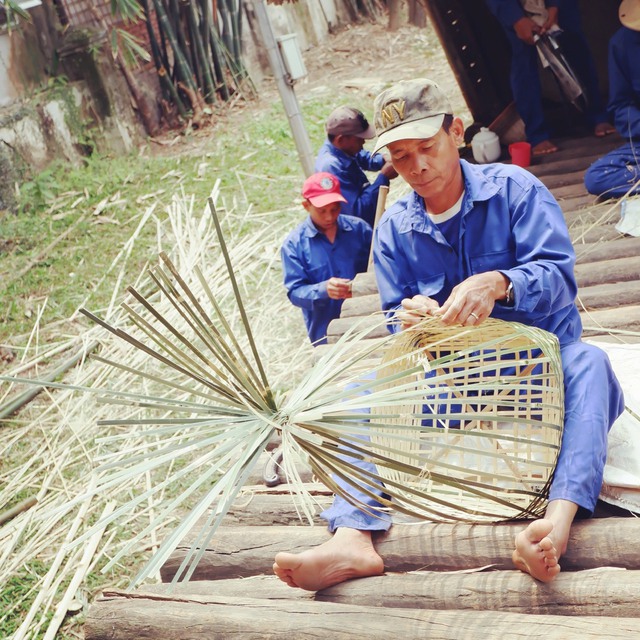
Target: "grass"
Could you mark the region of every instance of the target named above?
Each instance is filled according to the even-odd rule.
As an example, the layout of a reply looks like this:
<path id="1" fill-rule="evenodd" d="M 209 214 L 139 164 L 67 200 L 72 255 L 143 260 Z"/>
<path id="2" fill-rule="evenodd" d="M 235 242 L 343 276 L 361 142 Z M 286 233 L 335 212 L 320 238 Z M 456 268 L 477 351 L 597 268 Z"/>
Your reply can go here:
<path id="1" fill-rule="evenodd" d="M 174 146 L 161 147 L 157 152 L 147 144 L 137 153 L 117 158 L 97 154 L 86 159 L 81 167 L 71 168 L 60 161 L 20 186 L 20 214 L 0 213 L 0 294 L 5 302 L 0 312 L 0 343 L 18 347 L 32 327 L 39 308 L 47 301 L 41 324 L 60 322 L 72 317 L 78 306 L 91 294 L 93 308 L 101 308 L 110 297 L 114 275 L 98 285 L 117 253 L 132 233 L 145 209 L 155 202 L 157 215 L 161 216 L 173 193 L 180 190 L 204 204 L 216 179 L 220 179 L 223 196 L 230 200 L 241 197 L 253 205 L 256 215 L 287 216 L 293 226 L 300 218 L 299 189 L 304 178 L 286 116 L 279 101 L 257 113 L 251 104 L 240 114 L 221 120 L 205 131 L 185 136 Z M 302 109 L 314 150 L 319 147 L 324 137 L 323 124 L 328 108 L 320 99 L 304 101 Z M 139 244 L 130 264 L 130 276 L 134 278 L 153 253 L 155 238 L 149 231 Z M 49 251 L 43 251 L 64 233 L 69 233 Z"/>
<path id="2" fill-rule="evenodd" d="M 265 108 L 265 104 L 249 104 L 240 112 L 221 119 L 206 130 L 183 134 L 175 144 L 155 145 L 147 144 L 131 155 L 115 158 L 95 153 L 76 168 L 58 162 L 20 186 L 20 214 L 0 214 L 0 294 L 4 302 L 0 310 L 0 345 L 10 346 L 17 354 L 24 350 L 39 315 L 39 341 L 58 340 L 64 335 L 82 333 L 89 325 L 81 316 L 70 321 L 80 305 L 98 311 L 109 303 L 120 269 L 109 270 L 112 263 L 136 229 L 145 209 L 155 203 L 155 215 L 161 218 L 174 193 L 188 194 L 203 208 L 216 180 L 220 180 L 222 201 L 230 204 L 239 201 L 241 210 L 251 203 L 253 215 L 294 226 L 303 216 L 298 194 L 304 177 L 285 114 L 279 100 Z M 10 637 L 20 625 L 36 594 L 31 590 L 46 573 L 51 559 L 48 553 L 25 566 L 0 588 L 0 603 L 17 607 L 8 617 L 0 616 L 0 637 Z M 82 588 L 89 602 L 106 586 L 125 587 L 149 557 L 147 552 L 138 557 L 130 557 L 105 576 L 95 567 Z M 12 470 L 28 463 L 49 436 L 37 428 L 27 440 L 14 442 L 4 454 L 11 453 L 0 464 L 0 475 L 9 478 Z M 158 247 L 153 224 L 147 227 L 128 262 L 126 282 L 133 282 L 148 261 L 155 259 Z M 324 137 L 323 124 L 330 106 L 321 99 L 304 100 L 302 109 L 314 150 L 320 146 Z M 81 637 L 82 615 L 68 618 L 58 636 L 63 640 Z M 43 398 L 32 403 L 30 409 L 0 429 L 18 428 L 47 401 Z M 82 479 L 68 476 L 69 469 L 61 468 L 64 481 L 71 487 Z M 1 511 L 30 496 L 30 490 L 15 495 L 12 504 L 2 505 Z M 238 218 L 237 235 L 249 230 L 252 222 Z M 56 599 L 63 595 L 65 584 L 59 584 Z M 133 537 L 121 531 L 122 540 Z M 41 373 L 53 365 L 44 363 Z M 33 485 L 33 495 L 40 489 Z"/>

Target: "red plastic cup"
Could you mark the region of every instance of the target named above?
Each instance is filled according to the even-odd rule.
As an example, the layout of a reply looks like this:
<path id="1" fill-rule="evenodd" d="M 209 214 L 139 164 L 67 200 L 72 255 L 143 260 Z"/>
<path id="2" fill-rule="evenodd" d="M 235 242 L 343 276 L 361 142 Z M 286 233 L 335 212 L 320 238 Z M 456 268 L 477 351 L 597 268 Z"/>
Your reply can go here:
<path id="1" fill-rule="evenodd" d="M 508 149 L 512 160 L 512 163 L 521 167 L 526 167 L 530 166 L 531 158 L 531 145 L 527 142 L 517 142 L 509 145 Z"/>

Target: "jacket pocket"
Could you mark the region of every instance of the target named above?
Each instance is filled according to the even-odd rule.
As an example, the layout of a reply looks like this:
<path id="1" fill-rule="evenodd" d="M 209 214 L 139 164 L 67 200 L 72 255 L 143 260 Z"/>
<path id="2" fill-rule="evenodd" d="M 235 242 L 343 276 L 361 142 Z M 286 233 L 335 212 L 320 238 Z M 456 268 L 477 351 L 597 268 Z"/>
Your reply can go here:
<path id="1" fill-rule="evenodd" d="M 515 258 L 511 251 L 505 250 L 506 251 L 492 252 L 480 256 L 470 257 L 470 265 L 472 274 L 477 274 L 497 270 L 507 270 L 516 266 Z"/>
<path id="2" fill-rule="evenodd" d="M 434 298 L 441 292 L 444 287 L 445 281 L 445 273 L 441 273 L 429 277 L 416 280 L 416 284 L 418 292 L 421 295 Z"/>

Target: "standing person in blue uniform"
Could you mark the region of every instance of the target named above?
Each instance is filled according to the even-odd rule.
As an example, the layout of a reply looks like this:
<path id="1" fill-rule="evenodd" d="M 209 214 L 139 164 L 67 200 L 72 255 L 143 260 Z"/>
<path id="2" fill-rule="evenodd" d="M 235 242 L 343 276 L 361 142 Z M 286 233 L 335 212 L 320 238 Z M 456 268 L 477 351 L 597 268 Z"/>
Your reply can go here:
<path id="1" fill-rule="evenodd" d="M 640 0 L 623 0 L 619 9 L 619 16 L 623 26 L 611 38 L 609 46 L 609 82 L 610 86 L 609 109 L 617 129 L 627 142 L 595 162 L 587 171 L 584 179 L 587 190 L 592 194 L 614 197 L 623 196 L 635 186 L 631 193 L 636 194 L 640 193 L 640 187 L 637 183 L 640 179 Z"/>
<path id="2" fill-rule="evenodd" d="M 376 148 L 387 146 L 397 172 L 414 190 L 387 209 L 376 230 L 374 242 L 374 265 L 383 310 L 399 318 L 404 329 L 416 324 L 424 315 L 438 315 L 444 324 L 479 325 L 489 316 L 519 322 L 553 332 L 559 338 L 565 383 L 565 421 L 562 442 L 545 516 L 530 523 L 516 536 L 513 563 L 540 581 L 551 581 L 560 571 L 559 559 L 567 546 L 571 525 L 578 511 L 585 515 L 592 514 L 601 488 L 609 428 L 623 409 L 623 395 L 604 351 L 580 341 L 582 327 L 575 299 L 577 288 L 573 273 L 575 257 L 560 207 L 542 183 L 526 170 L 503 164 L 472 165 L 459 158 L 458 149 L 465 139 L 463 122 L 452 115 L 448 101 L 435 83 L 423 79 L 401 82 L 380 94 L 375 101 L 375 125 L 379 136 Z M 389 529 L 390 524 L 373 513 L 378 503 L 370 499 L 368 512 L 337 496 L 331 508 L 323 514 L 334 536 L 321 545 L 298 554 L 278 553 L 273 570 L 288 585 L 316 591 L 350 578 L 381 574 L 385 565 L 372 544 L 372 531 Z M 372 463 L 354 462 L 366 467 Z"/>
<path id="3" fill-rule="evenodd" d="M 538 57 L 533 36 L 547 34 L 556 24 L 563 30 L 559 40 L 566 58 L 583 83 L 587 94 L 588 105 L 586 115 L 587 124 L 592 127 L 596 136 L 601 137 L 614 132 L 612 125 L 608 122 L 600 92 L 593 58 L 582 30 L 579 9 L 577 0 L 485 0 L 490 10 L 501 24 L 512 49 L 511 71 L 510 79 L 513 96 L 518 112 L 524 123 L 526 138 L 532 144 L 532 155 L 542 155 L 555 152 L 559 149 L 551 139 L 551 133 L 545 120 L 542 99 L 542 89 L 538 71 Z"/>
<path id="4" fill-rule="evenodd" d="M 390 182 L 397 174 L 390 163 L 380 154 L 372 154 L 364 149 L 365 140 L 375 138 L 375 132 L 363 114 L 357 109 L 345 105 L 335 109 L 329 116 L 326 122 L 327 139 L 321 148 L 316 159 L 315 168 L 316 172 L 330 172 L 338 178 L 342 193 L 346 200 L 342 207 L 342 213 L 360 218 L 373 227 L 380 186 L 388 186 Z M 372 184 L 370 183 L 364 171 L 380 171 Z"/>
<path id="5" fill-rule="evenodd" d="M 341 215 L 341 206 L 345 201 L 337 178 L 328 172 L 319 172 L 307 178 L 302 188 L 303 206 L 309 214 L 305 221 L 289 234 L 281 248 L 284 282 L 290 301 L 301 308 L 309 337 L 314 346 L 326 343 L 327 328 L 332 319 L 339 318 L 343 300 L 351 297 L 351 282 L 356 274 L 367 270 L 372 234 L 371 226 L 356 217 Z"/>

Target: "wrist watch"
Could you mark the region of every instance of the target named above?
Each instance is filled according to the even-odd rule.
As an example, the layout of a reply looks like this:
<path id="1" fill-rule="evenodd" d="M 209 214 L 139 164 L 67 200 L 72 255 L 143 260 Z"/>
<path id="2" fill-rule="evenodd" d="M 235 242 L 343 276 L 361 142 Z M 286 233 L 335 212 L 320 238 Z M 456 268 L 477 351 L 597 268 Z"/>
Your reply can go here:
<path id="1" fill-rule="evenodd" d="M 515 301 L 514 300 L 514 296 L 513 285 L 512 281 L 509 281 L 508 288 L 507 286 L 505 297 L 505 305 L 510 306 L 514 306 Z"/>

